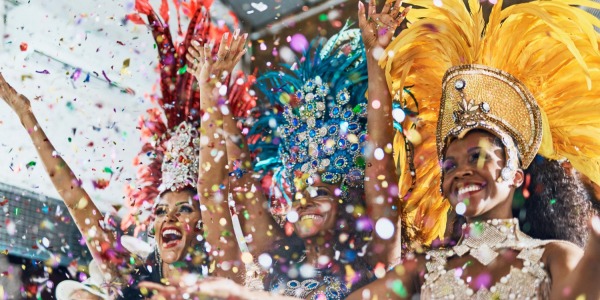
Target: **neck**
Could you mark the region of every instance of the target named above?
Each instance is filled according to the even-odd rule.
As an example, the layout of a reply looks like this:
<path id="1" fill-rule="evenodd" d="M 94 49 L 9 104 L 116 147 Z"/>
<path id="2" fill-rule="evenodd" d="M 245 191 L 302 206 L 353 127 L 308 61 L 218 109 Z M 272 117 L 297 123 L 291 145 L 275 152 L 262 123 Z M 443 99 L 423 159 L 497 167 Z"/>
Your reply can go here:
<path id="1" fill-rule="evenodd" d="M 305 241 L 305 247 L 306 263 L 311 265 L 318 269 L 325 268 L 329 267 L 334 261 L 335 252 L 331 244 L 327 245 L 319 244 L 316 239 L 310 239 Z M 322 257 L 326 257 L 328 259 L 323 259 Z M 323 262 L 325 263 L 320 263 L 319 261 Z"/>

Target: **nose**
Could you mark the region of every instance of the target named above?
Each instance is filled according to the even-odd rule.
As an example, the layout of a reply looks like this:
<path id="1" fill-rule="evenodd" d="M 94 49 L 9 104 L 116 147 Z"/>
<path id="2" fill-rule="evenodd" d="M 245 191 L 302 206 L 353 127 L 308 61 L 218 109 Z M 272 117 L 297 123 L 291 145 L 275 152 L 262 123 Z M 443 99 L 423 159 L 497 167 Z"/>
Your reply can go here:
<path id="1" fill-rule="evenodd" d="M 166 221 L 177 221 L 178 219 L 178 214 L 176 209 L 172 209 L 168 210 L 165 220 Z"/>
<path id="2" fill-rule="evenodd" d="M 463 164 L 463 165 L 458 167 L 455 173 L 455 176 L 459 178 L 464 178 L 464 177 L 473 175 L 473 171 L 471 166 L 467 164 Z"/>

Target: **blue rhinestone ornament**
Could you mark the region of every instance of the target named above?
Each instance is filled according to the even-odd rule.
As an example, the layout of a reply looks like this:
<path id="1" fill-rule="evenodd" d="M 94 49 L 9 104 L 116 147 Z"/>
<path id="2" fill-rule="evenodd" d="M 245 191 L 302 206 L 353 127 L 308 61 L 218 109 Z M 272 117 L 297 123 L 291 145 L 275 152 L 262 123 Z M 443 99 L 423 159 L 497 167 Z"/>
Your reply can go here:
<path id="1" fill-rule="evenodd" d="M 345 88 L 337 92 L 334 99 L 330 95 L 331 90 L 329 84 L 324 82 L 320 76 L 307 80 L 295 95 L 302 96 L 297 107 L 286 107 L 283 114 L 288 123 L 281 127 L 279 132 L 284 141 L 280 147 L 280 156 L 288 174 L 294 176 L 298 170 L 304 175 L 320 174 L 323 182 L 334 184 L 340 183 L 354 166 L 354 162 L 361 156 L 366 133 L 366 103 L 362 103 L 353 107 L 349 106 L 351 98 L 349 91 Z M 290 155 L 290 147 L 296 147 L 296 153 L 305 153 L 308 155 Z M 356 176 L 352 176 L 352 185 L 359 184 Z"/>

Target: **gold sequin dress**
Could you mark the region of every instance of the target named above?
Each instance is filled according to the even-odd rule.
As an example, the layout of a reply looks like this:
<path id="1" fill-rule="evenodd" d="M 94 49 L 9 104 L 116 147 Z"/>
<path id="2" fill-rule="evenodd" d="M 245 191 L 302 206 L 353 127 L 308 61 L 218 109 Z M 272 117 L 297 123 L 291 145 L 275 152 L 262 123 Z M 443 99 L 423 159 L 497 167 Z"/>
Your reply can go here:
<path id="1" fill-rule="evenodd" d="M 519 230 L 518 221 L 514 218 L 504 220 L 491 220 L 469 224 L 471 234 L 451 249 L 428 251 L 426 257 L 426 272 L 424 284 L 421 289 L 421 299 L 545 299 L 549 298 L 550 282 L 550 277 L 541 259 L 547 244 L 552 241 L 534 239 Z M 483 287 L 475 292 L 462 277 L 460 270 L 447 270 L 447 259 L 469 255 L 485 266 L 489 265 L 493 261 L 500 255 L 498 251 L 503 249 L 509 249 L 519 252 L 516 258 L 522 261 L 522 267 L 511 266 L 509 274 L 503 277 L 489 288 Z"/>

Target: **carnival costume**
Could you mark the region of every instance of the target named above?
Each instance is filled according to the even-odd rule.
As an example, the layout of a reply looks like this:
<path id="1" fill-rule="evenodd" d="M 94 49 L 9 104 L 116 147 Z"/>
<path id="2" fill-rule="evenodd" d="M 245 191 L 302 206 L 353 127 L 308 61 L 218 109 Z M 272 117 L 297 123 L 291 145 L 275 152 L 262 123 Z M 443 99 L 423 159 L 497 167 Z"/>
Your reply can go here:
<path id="1" fill-rule="evenodd" d="M 136 235 L 140 230 L 148 230 L 148 235 L 153 237 L 152 214 L 154 202 L 162 194 L 169 191 L 196 190 L 199 164 L 198 153 L 199 149 L 200 103 L 200 94 L 194 76 L 187 71 L 185 56 L 192 41 L 204 43 L 219 39 L 227 31 L 227 27 L 217 28 L 212 25 L 208 13 L 212 1 L 196 0 L 181 4 L 190 21 L 186 35 L 179 45 L 174 44 L 168 25 L 168 8 L 160 6 L 164 24 L 146 0 L 136 0 L 135 7 L 138 13 L 146 15 L 159 53 L 160 89 L 163 95 L 151 100 L 159 106 L 149 109 L 146 116 L 140 116 L 139 126 L 144 144 L 141 151 L 134 161 L 134 166 L 138 169 L 136 186 L 130 186 L 127 191 L 130 209 L 130 213 L 122 222 L 123 229 L 135 224 Z M 131 288 L 124 290 L 122 297 L 126 299 L 143 298 L 137 289 L 136 284 L 142 281 L 162 282 L 162 261 L 156 248 L 147 258 L 145 264 L 136 268 L 132 274 Z M 235 116 L 244 116 L 254 100 L 248 93 L 249 81 L 239 74 L 228 96 Z M 202 264 L 195 265 L 191 260 L 189 270 L 206 276 L 207 271 L 205 259 Z M 135 23 L 146 24 L 137 13 L 127 17 Z M 204 248 L 201 244 L 196 251 L 206 257 Z M 198 230 L 202 229 L 202 220 L 195 225 Z"/>
<path id="2" fill-rule="evenodd" d="M 342 199 L 346 198 L 348 188 L 363 188 L 365 161 L 363 154 L 366 138 L 366 108 L 367 70 L 364 48 L 360 39 L 360 30 L 343 30 L 326 43 L 313 42 L 311 49 L 305 52 L 304 58 L 291 66 L 285 64 L 280 71 L 267 72 L 257 79 L 257 86 L 271 103 L 257 115 L 248 135 L 250 149 L 256 156 L 255 170 L 268 175 L 271 211 L 278 222 L 283 225 L 288 211 L 292 204 L 291 195 L 295 194 L 295 188 L 312 185 L 312 175 L 320 175 L 321 182 L 340 185 Z M 317 270 L 312 278 L 291 278 L 283 273 L 265 287 L 270 291 L 300 298 L 321 299 L 343 299 L 353 287 L 340 275 L 343 271 L 328 269 Z M 302 265 L 304 255 L 291 264 Z M 359 249 L 351 249 L 355 254 Z"/>
<path id="3" fill-rule="evenodd" d="M 506 151 L 506 163 L 499 180 L 511 180 L 518 168 L 527 168 L 537 155 L 554 160 L 568 159 L 573 167 L 596 183 L 600 183 L 600 110 L 596 109 L 600 96 L 600 55 L 595 27 L 600 25 L 599 19 L 571 5 L 599 6 L 593 2 L 547 0 L 514 5 L 502 10 L 502 0 L 495 5 L 486 24 L 479 2 L 470 0 L 468 10 L 462 0 L 445 0 L 439 7 L 427 0 L 410 0 L 405 2 L 415 6 L 408 17 L 410 24 L 387 49 L 381 63 L 385 67 L 389 85 L 395 92 L 407 85 L 418 100 L 418 108 L 410 101 L 403 101 L 404 108 L 416 113 L 402 124 L 404 128 L 416 128 L 421 137 L 420 141 L 411 137 L 399 136 L 394 149 L 405 150 L 404 143 L 414 143 L 414 154 L 398 153 L 400 161 L 414 160 L 414 175 L 405 168 L 400 181 L 401 188 L 414 182 L 412 193 L 406 196 L 405 208 L 411 217 L 409 221 L 418 229 L 413 236 L 426 242 L 443 237 L 449 203 L 443 199 L 439 191 L 441 184 L 441 169 L 438 162 L 443 160 L 447 146 L 453 139 L 460 138 L 473 129 L 485 130 L 500 139 Z M 423 297 L 467 299 L 543 298 L 548 296 L 550 281 L 548 273 L 540 259 L 549 240 L 534 239 L 520 231 L 516 219 L 472 223 L 461 241 L 451 249 L 427 251 L 427 272 L 421 292 Z M 469 255 L 485 266 L 497 258 L 499 249 L 510 249 L 519 253 L 517 257 L 524 263 L 522 267 L 511 266 L 511 272 L 489 289 L 483 287 L 475 293 L 456 272 L 445 270 L 447 258 Z"/>

